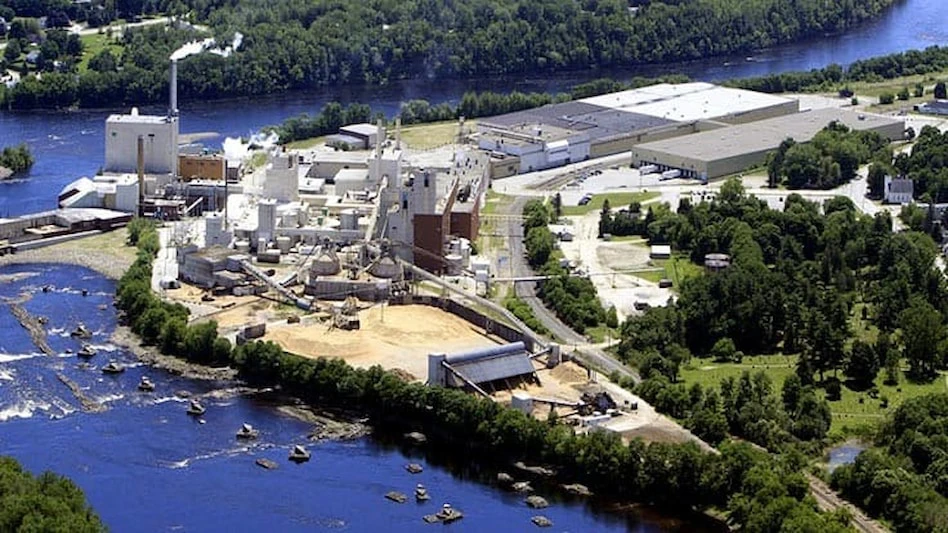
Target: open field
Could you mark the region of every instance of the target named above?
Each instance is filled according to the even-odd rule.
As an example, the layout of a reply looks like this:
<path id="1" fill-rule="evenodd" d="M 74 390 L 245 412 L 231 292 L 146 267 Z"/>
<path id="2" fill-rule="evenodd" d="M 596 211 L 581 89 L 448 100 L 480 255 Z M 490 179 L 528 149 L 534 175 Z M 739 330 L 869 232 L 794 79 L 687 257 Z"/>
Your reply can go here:
<path id="1" fill-rule="evenodd" d="M 595 194 L 590 202 L 584 206 L 572 205 L 564 205 L 561 213 L 565 216 L 575 216 L 584 215 L 592 211 L 600 211 L 605 200 L 608 199 L 611 207 L 616 208 L 627 205 L 634 201 L 642 203 L 660 196 L 660 193 L 654 192 L 612 192 Z"/>
<path id="2" fill-rule="evenodd" d="M 934 382 L 925 384 L 913 383 L 902 376 L 898 385 L 892 386 L 883 384 L 883 377 L 881 371 L 875 382 L 878 393 L 874 399 L 868 391 L 857 391 L 850 388 L 844 383 L 840 401 L 829 401 L 832 414 L 831 434 L 848 433 L 859 427 L 876 423 L 882 419 L 889 410 L 893 409 L 908 399 L 929 393 L 948 392 L 948 376 L 940 375 Z M 770 377 L 778 395 L 785 379 L 795 371 L 797 356 L 773 355 L 769 356 L 746 356 L 741 363 L 717 363 L 710 359 L 694 359 L 681 370 L 681 381 L 689 386 L 694 383 L 699 383 L 704 387 L 717 387 L 725 377 L 739 378 L 744 371 L 754 372 L 763 371 Z M 884 400 L 888 400 L 888 405 L 883 407 Z"/>
<path id="3" fill-rule="evenodd" d="M 458 142 L 458 121 L 447 121 L 433 123 L 402 126 L 401 131 L 401 138 L 403 143 L 413 149 L 424 150 L 438 147 Z M 476 121 L 465 121 L 465 130 L 469 131 L 476 125 Z"/>
<path id="4" fill-rule="evenodd" d="M 377 364 L 391 370 L 396 368 L 409 373 L 416 379 L 423 381 L 427 378 L 427 354 L 433 352 L 451 353 L 500 344 L 500 340 L 456 316 L 432 307 L 420 305 L 375 307 L 360 311 L 360 329 L 349 331 L 335 329 L 330 331 L 327 324 L 295 324 L 268 328 L 265 340 L 272 340 L 290 352 L 309 357 L 339 357 L 355 367 L 367 368 Z"/>
<path id="5" fill-rule="evenodd" d="M 82 58 L 78 64 L 79 71 L 82 72 L 88 69 L 88 64 L 90 60 L 105 49 L 109 49 L 117 61 L 122 52 L 123 46 L 115 39 L 104 33 L 84 35 L 79 36 L 83 46 Z"/>
<path id="6" fill-rule="evenodd" d="M 656 283 L 662 279 L 670 279 L 673 283 L 673 287 L 677 290 L 685 279 L 696 276 L 700 276 L 703 272 L 703 268 L 693 263 L 684 254 L 674 253 L 671 259 L 663 260 L 650 260 L 650 263 L 662 270 L 645 271 L 634 275 Z"/>

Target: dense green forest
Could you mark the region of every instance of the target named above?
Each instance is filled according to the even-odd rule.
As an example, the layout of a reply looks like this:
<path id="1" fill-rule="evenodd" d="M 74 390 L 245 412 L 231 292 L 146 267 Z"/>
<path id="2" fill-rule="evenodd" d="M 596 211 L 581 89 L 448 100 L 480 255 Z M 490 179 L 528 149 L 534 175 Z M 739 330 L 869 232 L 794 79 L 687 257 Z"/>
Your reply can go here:
<path id="1" fill-rule="evenodd" d="M 330 0 L 254 1 L 190 0 L 179 3 L 119 1 L 126 14 L 159 9 L 190 13 L 194 21 L 208 24 L 216 37 L 228 43 L 237 30 L 245 36 L 240 52 L 227 58 L 211 54 L 196 55 L 181 64 L 181 99 L 250 95 L 341 84 L 382 84 L 402 78 L 459 78 L 503 74 L 522 74 L 623 66 L 652 62 L 675 61 L 754 50 L 811 36 L 841 31 L 879 14 L 895 0 L 850 0 L 846 2 L 758 0 L 697 0 L 675 3 L 650 2 L 632 11 L 623 0 L 465 0 L 456 2 L 371 0 L 367 2 L 338 2 Z M 182 30 L 154 27 L 126 32 L 120 57 L 101 62 L 113 69 L 81 71 L 79 77 L 44 77 L 42 82 L 21 84 L 0 97 L 16 108 L 158 102 L 168 75 L 167 59 L 173 49 L 198 36 Z M 3 0 L 18 13 L 37 14 L 18 1 Z"/>
<path id="2" fill-rule="evenodd" d="M 244 381 L 256 386 L 279 386 L 285 391 L 317 405 L 363 410 L 379 428 L 397 431 L 422 430 L 438 445 L 485 464 L 500 466 L 526 457 L 555 467 L 559 479 L 585 483 L 598 493 L 615 495 L 620 500 L 650 503 L 675 511 L 717 508 L 726 511 L 729 525 L 753 532 L 805 531 L 836 532 L 849 531 L 847 513 L 826 514 L 819 511 L 802 473 L 806 459 L 795 452 L 774 458 L 743 443 L 723 442 L 717 454 L 705 452 L 694 443 L 678 444 L 632 442 L 625 445 L 616 435 L 598 432 L 578 436 L 570 426 L 552 421 L 539 421 L 497 403 L 459 390 L 408 383 L 377 366 L 367 369 L 355 369 L 338 359 L 310 359 L 284 353 L 276 343 L 253 342 L 232 348 L 226 340 L 217 337 L 215 322 L 191 326 L 186 324 L 187 308 L 162 303 L 150 290 L 151 265 L 159 244 L 154 224 L 138 218 L 130 226 L 130 240 L 140 248 L 136 262 L 119 281 L 117 303 L 134 330 L 163 351 L 199 363 L 233 366 Z"/>
<path id="3" fill-rule="evenodd" d="M 839 467 L 832 475 L 832 486 L 846 497 L 874 515 L 887 519 L 897 532 L 935 531 L 940 532 L 948 531 L 948 430 L 945 423 L 948 412 L 948 394 L 934 394 L 906 401 L 887 418 L 880 431 L 875 447 L 861 453 L 852 464 Z"/>
<path id="4" fill-rule="evenodd" d="M 34 162 L 32 155 L 27 145 L 22 144 L 15 147 L 5 147 L 0 153 L 0 167 L 8 169 L 15 174 L 23 172 L 30 169 Z"/>
<path id="5" fill-rule="evenodd" d="M 82 491 L 68 479 L 46 472 L 35 478 L 12 458 L 0 456 L 0 532 L 52 532 L 93 533 L 104 532 L 106 528 L 87 503 Z"/>

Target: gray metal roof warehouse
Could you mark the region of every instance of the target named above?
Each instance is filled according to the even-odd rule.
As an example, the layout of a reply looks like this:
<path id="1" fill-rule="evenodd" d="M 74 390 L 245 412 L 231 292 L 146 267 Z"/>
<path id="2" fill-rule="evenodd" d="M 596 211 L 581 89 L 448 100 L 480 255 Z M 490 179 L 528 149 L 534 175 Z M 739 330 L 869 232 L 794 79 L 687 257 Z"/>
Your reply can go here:
<path id="1" fill-rule="evenodd" d="M 875 131 L 888 140 L 902 139 L 905 127 L 904 121 L 888 117 L 836 108 L 825 108 L 717 129 L 686 136 L 640 144 L 632 148 L 632 160 L 635 165 L 655 164 L 660 170 L 681 169 L 685 177 L 701 177 L 714 178 L 740 172 L 763 163 L 768 153 L 778 147 L 783 140 L 791 138 L 798 142 L 807 142 L 830 123 L 836 121 L 854 130 L 865 131 Z"/>

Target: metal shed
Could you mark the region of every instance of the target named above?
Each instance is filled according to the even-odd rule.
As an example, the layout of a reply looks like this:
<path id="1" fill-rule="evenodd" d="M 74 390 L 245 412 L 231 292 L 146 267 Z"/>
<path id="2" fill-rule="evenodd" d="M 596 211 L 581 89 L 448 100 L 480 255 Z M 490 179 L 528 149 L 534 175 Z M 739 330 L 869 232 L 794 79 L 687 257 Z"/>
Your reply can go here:
<path id="1" fill-rule="evenodd" d="M 460 387 L 472 385 L 481 392 L 478 386 L 502 380 L 530 376 L 535 378 L 535 370 L 530 358 L 530 354 L 523 342 L 515 342 L 509 344 L 469 351 L 451 355 L 429 354 L 429 385 Z"/>

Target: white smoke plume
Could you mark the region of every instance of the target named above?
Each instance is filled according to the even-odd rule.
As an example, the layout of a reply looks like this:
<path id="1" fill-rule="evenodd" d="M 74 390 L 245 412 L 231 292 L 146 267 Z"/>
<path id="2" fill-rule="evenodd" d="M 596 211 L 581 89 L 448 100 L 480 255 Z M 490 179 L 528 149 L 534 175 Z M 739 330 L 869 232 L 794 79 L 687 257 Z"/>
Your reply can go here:
<path id="1" fill-rule="evenodd" d="M 174 61 L 178 61 L 190 56 L 206 52 L 209 52 L 223 57 L 227 57 L 239 48 L 243 40 L 243 36 L 240 32 L 236 32 L 232 44 L 222 49 L 216 46 L 216 42 L 214 38 L 208 38 L 201 40 L 188 42 L 172 53 L 170 59 Z"/>

